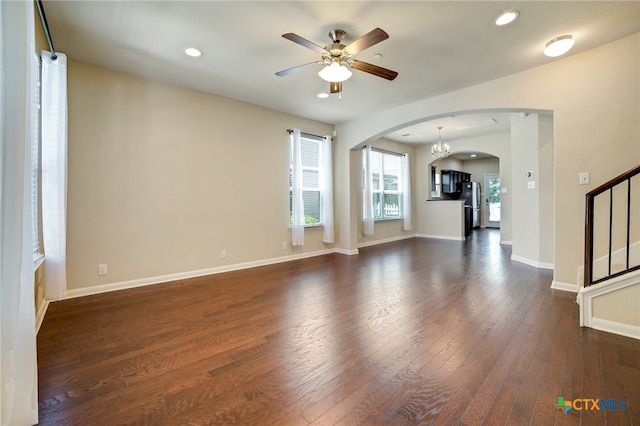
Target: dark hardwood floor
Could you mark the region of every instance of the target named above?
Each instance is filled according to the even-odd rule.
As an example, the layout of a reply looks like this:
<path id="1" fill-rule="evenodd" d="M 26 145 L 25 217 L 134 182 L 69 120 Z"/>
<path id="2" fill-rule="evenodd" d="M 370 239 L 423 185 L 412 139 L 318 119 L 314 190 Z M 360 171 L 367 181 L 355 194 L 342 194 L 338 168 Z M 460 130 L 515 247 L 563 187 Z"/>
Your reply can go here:
<path id="1" fill-rule="evenodd" d="M 330 255 L 211 276 L 51 303 L 38 337 L 40 425 L 174 425 L 245 424 L 289 425 L 364 424 L 444 424 L 618 425 L 640 424 L 640 341 L 580 328 L 574 294 L 551 290 L 552 272 L 509 261 L 510 247 L 500 246 L 498 231 L 480 230 L 465 242 L 412 239 L 361 249 L 359 256 Z M 566 415 L 555 406 L 560 396 L 569 401 L 583 398 L 624 400 L 626 410 L 569 410 Z"/>

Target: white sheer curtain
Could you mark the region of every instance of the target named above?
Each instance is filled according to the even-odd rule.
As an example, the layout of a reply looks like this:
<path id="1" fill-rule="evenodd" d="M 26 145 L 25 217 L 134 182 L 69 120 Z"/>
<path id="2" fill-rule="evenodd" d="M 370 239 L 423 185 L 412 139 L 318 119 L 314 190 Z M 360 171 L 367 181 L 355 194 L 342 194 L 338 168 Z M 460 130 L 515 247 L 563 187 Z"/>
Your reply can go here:
<path id="1" fill-rule="evenodd" d="M 304 227 L 305 223 L 303 193 L 303 176 L 302 169 L 301 140 L 300 129 L 294 129 L 290 136 L 291 140 L 292 170 L 292 205 L 293 216 L 292 231 L 292 247 L 300 247 L 304 245 Z"/>
<path id="2" fill-rule="evenodd" d="M 321 169 L 321 189 L 323 196 L 322 202 L 323 202 L 322 208 L 324 228 L 323 239 L 323 243 L 334 243 L 334 217 L 333 194 L 332 152 L 332 145 L 331 137 L 327 135 L 322 142 L 320 171 Z"/>
<path id="3" fill-rule="evenodd" d="M 409 154 L 403 154 L 401 162 L 401 171 L 402 175 L 401 180 L 403 223 L 403 230 L 408 231 L 412 230 L 412 219 L 411 210 L 412 206 L 411 193 L 410 168 Z"/>
<path id="4" fill-rule="evenodd" d="M 1 327 L 0 352 L 0 425 L 30 425 L 38 422 L 37 403 L 37 381 L 33 243 L 31 185 L 31 144 L 33 139 L 34 83 L 34 71 L 32 57 L 35 53 L 33 2 L 14 1 L 0 1 L 0 233 L 0 323 Z"/>
<path id="5" fill-rule="evenodd" d="M 373 176 L 371 160 L 371 146 L 367 145 L 362 151 L 363 177 L 363 234 L 369 236 L 374 234 L 374 218 L 373 195 Z"/>
<path id="6" fill-rule="evenodd" d="M 42 51 L 42 58 L 42 160 L 42 207 L 43 237 L 46 257 L 43 280 L 45 298 L 52 300 L 62 299 L 66 293 L 66 220 L 67 198 L 67 55 L 56 53 L 57 59 L 53 60 L 50 52 Z"/>

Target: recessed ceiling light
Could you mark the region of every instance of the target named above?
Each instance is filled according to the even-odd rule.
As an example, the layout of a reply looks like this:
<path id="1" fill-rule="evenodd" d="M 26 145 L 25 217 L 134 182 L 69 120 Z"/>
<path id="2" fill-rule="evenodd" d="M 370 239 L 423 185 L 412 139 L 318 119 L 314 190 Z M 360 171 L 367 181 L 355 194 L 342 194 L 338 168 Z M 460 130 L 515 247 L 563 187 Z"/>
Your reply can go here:
<path id="1" fill-rule="evenodd" d="M 519 16 L 519 12 L 515 11 L 508 11 L 499 16 L 495 21 L 495 24 L 499 26 L 503 26 L 508 24 L 512 22 L 518 18 Z"/>
<path id="2" fill-rule="evenodd" d="M 570 35 L 562 35 L 564 36 L 557 37 L 548 42 L 544 50 L 544 53 L 546 56 L 553 57 L 561 56 L 567 52 L 573 47 L 574 43 L 573 37 Z"/>
<path id="3" fill-rule="evenodd" d="M 319 93 L 317 96 L 318 98 L 323 99 L 330 97 L 328 93 Z"/>
<path id="4" fill-rule="evenodd" d="M 403 137 L 412 137 L 415 135 L 411 133 L 406 133 L 401 135 Z"/>
<path id="5" fill-rule="evenodd" d="M 192 57 L 198 57 L 202 56 L 202 51 L 201 51 L 198 49 L 193 47 L 189 47 L 184 49 L 185 54 Z"/>
<path id="6" fill-rule="evenodd" d="M 382 58 L 382 54 L 378 53 L 377 53 L 373 55 L 373 58 L 378 59 Z"/>

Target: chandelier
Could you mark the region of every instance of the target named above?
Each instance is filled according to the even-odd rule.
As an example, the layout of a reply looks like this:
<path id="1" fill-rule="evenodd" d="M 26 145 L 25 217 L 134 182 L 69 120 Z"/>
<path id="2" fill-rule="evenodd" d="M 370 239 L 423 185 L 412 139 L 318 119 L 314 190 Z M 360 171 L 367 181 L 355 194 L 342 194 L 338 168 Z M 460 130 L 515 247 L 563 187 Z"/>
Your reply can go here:
<path id="1" fill-rule="evenodd" d="M 438 142 L 433 144 L 431 147 L 431 155 L 435 158 L 444 158 L 448 156 L 450 152 L 450 146 L 446 143 L 442 143 L 441 136 L 441 132 L 442 126 L 439 126 L 438 129 L 439 133 Z"/>

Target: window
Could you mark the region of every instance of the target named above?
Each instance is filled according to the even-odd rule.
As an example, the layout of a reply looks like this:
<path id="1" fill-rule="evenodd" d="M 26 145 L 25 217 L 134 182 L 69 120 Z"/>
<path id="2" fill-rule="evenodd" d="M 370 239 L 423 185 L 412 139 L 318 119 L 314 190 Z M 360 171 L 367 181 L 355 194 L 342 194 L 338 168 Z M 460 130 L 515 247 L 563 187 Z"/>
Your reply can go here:
<path id="1" fill-rule="evenodd" d="M 321 182 L 323 178 L 322 174 L 321 159 L 321 155 L 322 141 L 301 136 L 301 155 L 303 180 L 302 184 L 303 188 L 303 197 L 305 221 L 305 226 L 315 226 L 322 225 L 323 221 L 322 212 L 322 204 L 323 194 Z M 290 141 L 289 178 L 289 184 L 290 224 L 293 223 L 293 194 L 292 181 L 293 159 L 293 145 Z"/>
<path id="2" fill-rule="evenodd" d="M 40 59 L 38 55 L 34 54 L 33 64 L 32 62 L 34 79 L 32 83 L 34 86 L 34 106 L 32 118 L 33 133 L 32 146 L 32 164 L 31 187 L 32 206 L 33 248 L 34 261 L 38 261 L 42 257 L 40 228 L 41 218 L 41 195 L 40 191 L 41 167 L 40 155 L 41 147 L 41 85 L 40 80 L 41 70 Z"/>
<path id="3" fill-rule="evenodd" d="M 374 220 L 397 219 L 402 217 L 400 181 L 402 175 L 401 168 L 401 155 L 383 152 L 373 149 L 371 150 L 371 166 L 373 181 L 372 191 Z"/>

